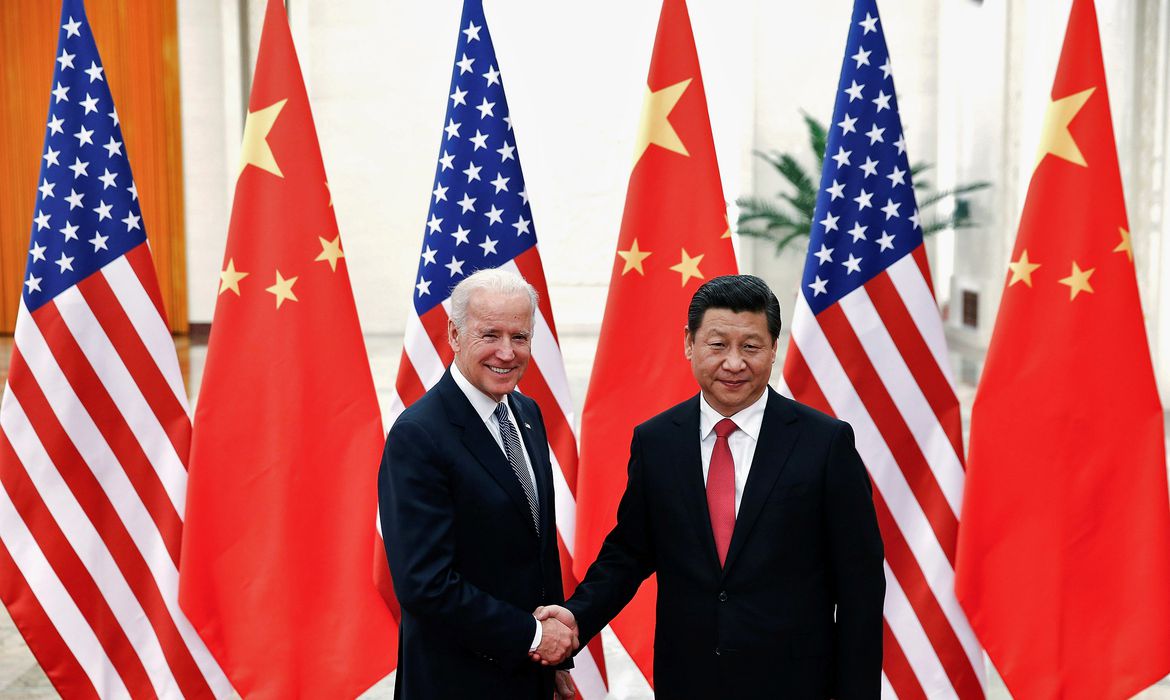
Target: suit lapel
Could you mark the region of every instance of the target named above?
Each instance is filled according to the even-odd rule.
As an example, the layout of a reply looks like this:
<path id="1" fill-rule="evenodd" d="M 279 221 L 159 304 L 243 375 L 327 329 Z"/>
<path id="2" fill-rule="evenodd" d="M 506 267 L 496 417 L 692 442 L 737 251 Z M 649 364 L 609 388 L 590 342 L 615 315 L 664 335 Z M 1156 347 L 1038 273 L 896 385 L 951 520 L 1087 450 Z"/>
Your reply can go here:
<path id="1" fill-rule="evenodd" d="M 479 463 L 509 496 L 514 505 L 523 513 L 526 522 L 531 522 L 531 512 L 528 501 L 514 472 L 503 451 L 452 377 L 449 368 L 437 385 L 451 423 L 462 428 L 461 439 L 463 444 Z"/>
<path id="2" fill-rule="evenodd" d="M 537 445 L 537 432 L 534 425 L 536 419 L 515 395 L 509 395 L 508 400 L 518 423 L 517 427 L 532 467 L 536 479 L 535 490 L 539 503 L 540 536 L 543 541 L 554 519 L 548 517 L 551 512 L 553 493 L 551 481 L 551 465 L 545 457 L 548 449 L 547 445 Z"/>
<path id="3" fill-rule="evenodd" d="M 777 479 L 783 470 L 799 434 L 799 426 L 796 415 L 786 403 L 785 399 L 769 388 L 769 396 L 749 474 L 745 487 L 723 571 L 724 578 L 733 565 L 760 514 Z"/>
<path id="4" fill-rule="evenodd" d="M 709 509 L 707 504 L 705 483 L 703 477 L 699 435 L 699 399 L 697 394 L 693 399 L 686 403 L 674 420 L 677 432 L 676 439 L 672 441 L 678 450 L 672 462 L 679 465 L 682 472 L 679 477 L 682 483 L 683 499 L 702 547 L 702 555 L 718 570 L 719 566 L 718 555 L 711 526 Z"/>

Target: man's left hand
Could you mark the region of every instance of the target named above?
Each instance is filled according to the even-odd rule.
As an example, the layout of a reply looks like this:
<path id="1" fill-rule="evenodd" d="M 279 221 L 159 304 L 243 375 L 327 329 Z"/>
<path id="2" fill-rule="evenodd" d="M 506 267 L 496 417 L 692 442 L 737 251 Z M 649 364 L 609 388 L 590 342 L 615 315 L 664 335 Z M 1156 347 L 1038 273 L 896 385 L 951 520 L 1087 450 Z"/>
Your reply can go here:
<path id="1" fill-rule="evenodd" d="M 555 673 L 555 687 L 554 700 L 569 700 L 576 696 L 576 688 L 569 671 L 560 670 Z"/>

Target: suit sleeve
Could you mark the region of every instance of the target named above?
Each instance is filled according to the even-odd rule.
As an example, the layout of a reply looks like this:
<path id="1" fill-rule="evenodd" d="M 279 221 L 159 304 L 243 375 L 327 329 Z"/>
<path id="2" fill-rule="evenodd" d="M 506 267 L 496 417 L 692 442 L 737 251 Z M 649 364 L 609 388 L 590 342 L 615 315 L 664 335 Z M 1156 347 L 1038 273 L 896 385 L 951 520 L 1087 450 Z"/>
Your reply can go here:
<path id="1" fill-rule="evenodd" d="M 379 501 L 382 530 L 396 595 L 402 607 L 416 617 L 432 621 L 449 633 L 453 641 L 471 650 L 505 663 L 528 663 L 527 653 L 533 639 L 536 623 L 531 613 L 495 598 L 463 579 L 455 567 L 453 541 L 454 507 L 448 480 L 433 435 L 417 422 L 399 420 L 390 431 L 379 472 Z"/>
<path id="2" fill-rule="evenodd" d="M 865 467 L 855 447 L 853 431 L 848 424 L 842 424 L 832 442 L 827 462 L 825 495 L 833 590 L 837 607 L 835 645 L 835 699 L 880 698 L 885 583 L 883 546 L 874 508 L 871 484 Z"/>
<path id="3" fill-rule="evenodd" d="M 547 502 L 548 507 L 541 510 L 546 515 L 541 527 L 547 533 L 557 533 L 555 505 L 556 501 L 552 475 L 552 465 L 550 453 L 550 444 L 542 413 L 537 402 L 527 397 L 520 397 L 527 409 L 532 411 L 540 428 L 540 434 L 534 442 L 539 455 L 530 455 L 534 470 L 542 469 L 549 487 L 539 496 L 543 502 Z M 545 548 L 542 555 L 546 563 L 543 569 L 545 573 L 544 584 L 546 595 L 545 604 L 564 604 L 564 594 L 558 538 L 554 535 L 545 538 Z M 569 670 L 575 667 L 571 656 L 553 668 L 557 670 Z"/>
<path id="4" fill-rule="evenodd" d="M 615 525 L 604 541 L 598 556 L 566 605 L 577 619 L 581 649 L 633 598 L 641 583 L 656 570 L 655 556 L 647 496 L 645 468 L 638 431 L 636 429 L 631 445 L 626 489 L 619 503 Z"/>

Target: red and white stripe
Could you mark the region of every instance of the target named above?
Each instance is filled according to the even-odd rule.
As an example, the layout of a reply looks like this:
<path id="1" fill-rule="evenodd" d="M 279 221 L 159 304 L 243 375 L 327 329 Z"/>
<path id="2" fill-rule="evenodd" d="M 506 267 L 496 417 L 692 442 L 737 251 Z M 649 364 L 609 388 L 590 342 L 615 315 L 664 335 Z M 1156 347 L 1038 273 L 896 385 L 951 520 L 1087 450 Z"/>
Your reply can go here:
<path id="1" fill-rule="evenodd" d="M 15 344 L 0 413 L 0 594 L 58 692 L 67 697 L 224 697 L 233 693 L 230 683 L 178 607 L 178 563 L 187 474 L 186 465 L 190 434 L 187 400 L 173 342 L 165 320 L 149 250 L 145 242 L 32 313 L 21 303 L 15 328 Z"/>
<path id="2" fill-rule="evenodd" d="M 798 295 L 784 370 L 785 394 L 849 422 L 874 485 L 874 500 L 885 546 L 887 578 L 883 696 L 904 698 L 941 697 L 979 698 L 985 695 L 983 653 L 954 595 L 954 572 L 956 537 L 965 474 L 959 406 L 949 366 L 943 328 L 925 267 L 924 248 L 920 248 L 816 316 L 803 295 Z"/>
<path id="3" fill-rule="evenodd" d="M 556 332 L 538 250 L 534 247 L 499 267 L 517 272 L 536 287 L 539 297 L 539 307 L 536 313 L 531 361 L 518 389 L 539 403 L 548 436 L 552 466 L 561 568 L 566 590 L 571 591 L 577 583 L 573 575 L 572 563 L 576 516 L 577 443 L 573 427 L 574 414 L 565 367 Z M 395 389 L 384 425 L 392 425 L 402 411 L 438 381 L 454 357 L 446 338 L 450 302 L 449 298 L 420 317 L 411 309 L 404 336 L 404 346 Z M 608 695 L 601 641 L 600 636 L 576 657 L 572 674 L 581 700 L 600 700 Z M 389 583 L 388 574 L 375 576 L 386 595 Z M 379 546 L 381 541 L 379 520 Z"/>

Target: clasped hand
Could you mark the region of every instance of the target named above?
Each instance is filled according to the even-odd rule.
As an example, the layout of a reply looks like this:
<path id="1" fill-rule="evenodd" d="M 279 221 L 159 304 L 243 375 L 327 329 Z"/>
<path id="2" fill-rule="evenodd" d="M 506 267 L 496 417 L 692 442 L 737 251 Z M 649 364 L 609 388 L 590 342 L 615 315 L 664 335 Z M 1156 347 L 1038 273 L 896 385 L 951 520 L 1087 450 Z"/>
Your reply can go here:
<path id="1" fill-rule="evenodd" d="M 546 666 L 560 664 L 579 647 L 578 630 L 575 618 L 569 610 L 559 605 L 539 606 L 533 614 L 542 626 L 542 637 L 538 648 L 529 654 L 532 660 Z"/>

